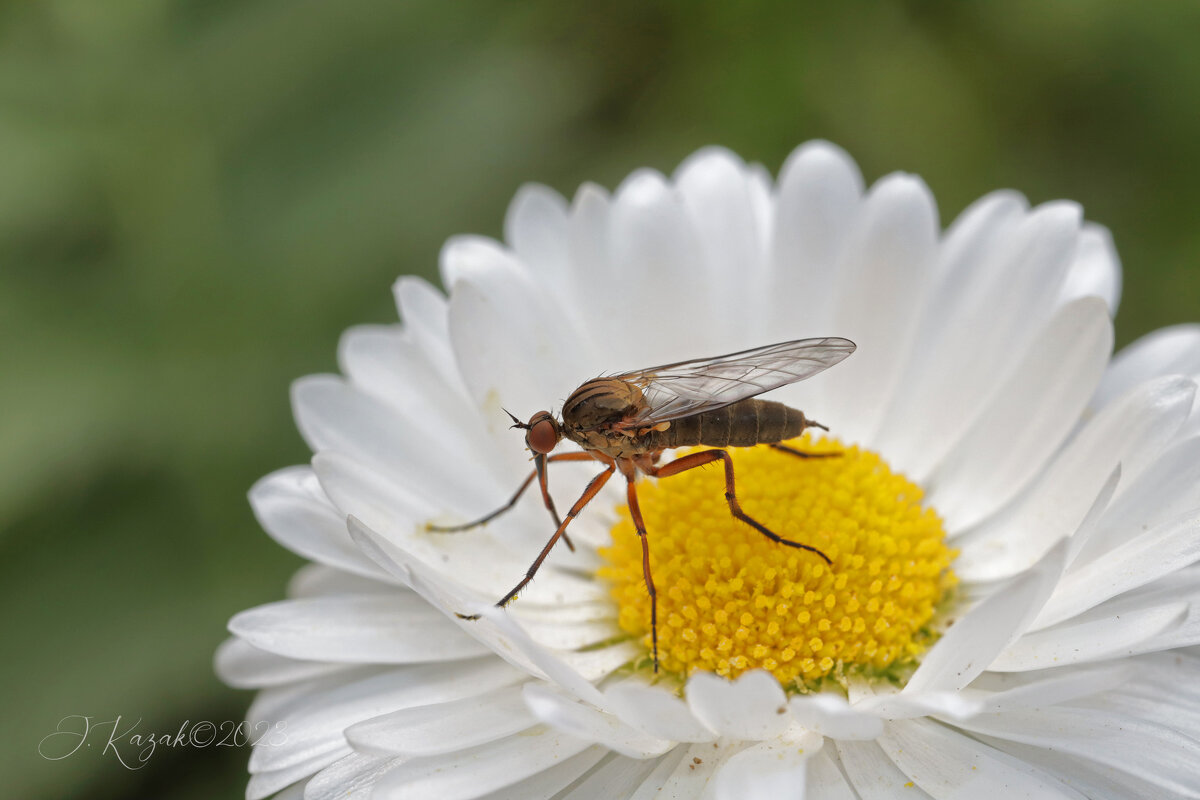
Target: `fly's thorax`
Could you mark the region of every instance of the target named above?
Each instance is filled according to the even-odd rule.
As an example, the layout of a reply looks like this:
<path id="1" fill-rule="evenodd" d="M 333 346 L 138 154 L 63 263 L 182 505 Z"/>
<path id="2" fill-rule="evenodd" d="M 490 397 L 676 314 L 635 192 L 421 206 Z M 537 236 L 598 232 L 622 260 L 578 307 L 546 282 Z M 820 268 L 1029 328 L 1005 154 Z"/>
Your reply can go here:
<path id="1" fill-rule="evenodd" d="M 644 402 L 640 388 L 631 383 L 614 378 L 597 378 L 582 384 L 565 402 L 562 411 L 563 426 L 568 431 L 591 431 L 616 424 L 639 412 L 643 407 Z"/>
<path id="2" fill-rule="evenodd" d="M 564 432 L 567 438 L 589 451 L 595 451 L 612 458 L 630 458 L 647 452 L 646 442 L 627 432 L 612 429 L 579 431 L 566 428 Z"/>

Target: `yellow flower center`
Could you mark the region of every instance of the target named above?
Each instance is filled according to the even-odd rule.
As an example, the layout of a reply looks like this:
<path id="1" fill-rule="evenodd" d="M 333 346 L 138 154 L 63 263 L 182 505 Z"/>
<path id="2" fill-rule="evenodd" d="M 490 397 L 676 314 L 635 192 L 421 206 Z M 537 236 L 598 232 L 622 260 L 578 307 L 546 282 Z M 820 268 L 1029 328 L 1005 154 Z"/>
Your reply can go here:
<path id="1" fill-rule="evenodd" d="M 911 665 L 936 637 L 931 621 L 956 579 L 949 566 L 955 554 L 945 543 L 941 521 L 932 509 L 921 507 L 922 491 L 903 476 L 893 473 L 877 454 L 828 439 L 814 441 L 807 435 L 787 444 L 806 453 L 841 455 L 806 459 L 763 446 L 732 450 L 737 496 L 744 511 L 782 537 L 821 549 L 833 562 L 830 567 L 817 555 L 778 544 L 731 516 L 726 502 L 723 469 L 695 469 L 637 487 L 648 534 L 651 568 L 658 595 L 658 635 L 661 669 L 684 676 L 702 669 L 732 678 L 758 667 L 772 672 L 785 687 L 803 691 L 825 678 L 842 679 L 849 675 L 890 676 Z M 643 581 L 641 546 L 627 509 L 622 507 L 600 575 L 611 582 L 621 628 L 650 646 L 650 600 Z"/>

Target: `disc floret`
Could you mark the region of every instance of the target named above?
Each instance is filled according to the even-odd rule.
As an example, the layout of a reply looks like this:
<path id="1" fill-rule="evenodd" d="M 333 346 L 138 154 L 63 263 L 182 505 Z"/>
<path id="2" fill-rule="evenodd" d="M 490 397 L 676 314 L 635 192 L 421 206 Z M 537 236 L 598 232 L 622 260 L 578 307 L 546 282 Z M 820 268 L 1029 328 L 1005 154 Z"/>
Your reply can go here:
<path id="1" fill-rule="evenodd" d="M 815 441 L 807 435 L 787 444 L 808 453 L 841 453 L 836 457 L 804 459 L 762 446 L 730 451 L 736 461 L 738 498 L 748 513 L 785 538 L 817 547 L 832 559 L 832 566 L 812 554 L 776 544 L 728 515 L 720 471 L 694 470 L 638 488 L 650 540 L 651 566 L 659 594 L 659 650 L 663 670 L 685 676 L 700 669 L 733 678 L 751 669 L 765 668 L 793 689 L 811 688 L 824 679 L 859 675 L 893 675 L 911 665 L 936 637 L 932 622 L 957 580 L 950 567 L 954 553 L 946 544 L 942 523 L 933 509 L 923 507 L 920 487 L 890 469 L 877 454 L 828 439 Z M 650 644 L 649 600 L 642 578 L 640 546 L 627 510 L 623 508 L 600 575 L 611 582 L 622 629 Z"/>

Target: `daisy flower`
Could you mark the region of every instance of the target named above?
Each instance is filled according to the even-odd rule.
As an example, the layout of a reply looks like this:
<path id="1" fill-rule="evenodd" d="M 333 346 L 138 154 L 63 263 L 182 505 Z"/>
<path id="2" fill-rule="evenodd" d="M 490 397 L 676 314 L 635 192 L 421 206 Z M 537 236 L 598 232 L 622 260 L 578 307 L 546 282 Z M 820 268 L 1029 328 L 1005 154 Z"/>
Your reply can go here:
<path id="1" fill-rule="evenodd" d="M 304 377 L 293 386 L 294 413 L 314 460 L 264 477 L 249 494 L 258 520 L 278 542 L 309 559 L 281 601 L 235 615 L 216 665 L 228 684 L 259 689 L 248 719 L 273 728 L 252 750 L 248 798 L 298 798 L 837 798 L 1200 798 L 1200 430 L 1200 325 L 1156 331 L 1109 360 L 1122 274 L 1109 234 L 1068 201 L 1034 207 L 1009 190 L 983 196 L 942 231 L 932 194 L 918 177 L 895 173 L 866 188 L 854 161 L 833 145 L 814 141 L 791 154 L 777 180 L 721 148 L 698 151 L 671 176 L 637 170 L 613 192 L 585 184 L 570 203 L 541 185 L 521 188 L 507 213 L 504 242 L 469 236 L 447 242 L 439 265 L 448 296 L 415 277 L 396 283 L 399 325 L 352 328 L 339 344 L 341 375 Z M 766 395 L 821 421 L 830 431 L 791 446 L 833 457 L 802 459 L 764 447 L 731 450 L 742 507 L 781 536 L 817 547 L 831 559 L 775 544 L 729 515 L 720 466 L 638 483 L 657 595 L 660 671 L 654 673 L 640 544 L 616 479 L 570 525 L 573 551 L 559 544 L 517 599 L 503 611 L 492 605 L 516 584 L 555 528 L 536 489 L 486 526 L 450 535 L 428 527 L 466 522 L 504 504 L 531 467 L 505 408 L 527 419 L 595 376 L 821 335 L 850 338 L 859 348 L 844 364 Z M 565 510 L 603 465 L 580 461 L 548 465 L 550 492 Z"/>

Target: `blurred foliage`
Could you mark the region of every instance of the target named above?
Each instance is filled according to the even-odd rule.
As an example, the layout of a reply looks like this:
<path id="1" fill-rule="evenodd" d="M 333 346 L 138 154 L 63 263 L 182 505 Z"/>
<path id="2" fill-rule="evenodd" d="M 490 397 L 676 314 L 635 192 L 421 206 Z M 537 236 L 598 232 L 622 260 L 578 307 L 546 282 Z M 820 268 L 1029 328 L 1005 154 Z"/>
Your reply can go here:
<path id="1" fill-rule="evenodd" d="M 433 276 L 440 242 L 455 232 L 498 234 L 506 203 L 521 181 L 540 180 L 569 194 L 587 178 L 611 186 L 637 165 L 669 170 L 698 146 L 719 142 L 775 171 L 795 144 L 819 136 L 846 146 L 871 180 L 897 168 L 922 174 L 939 200 L 944 224 L 979 194 L 1004 185 L 1020 188 L 1035 202 L 1070 196 L 1113 230 L 1127 270 L 1118 334 L 1121 343 L 1160 325 L 1200 318 L 1200 188 L 1200 5 L 1174 2 L 848 2 L 839 4 L 699 2 L 583 4 L 410 0 L 163 0 L 52 0 L 0 4 L 0 467 L 0 605 L 5 611 L 0 769 L 9 797 L 168 798 L 241 796 L 245 750 L 162 751 L 136 773 L 92 749 L 56 763 L 39 758 L 36 745 L 67 714 L 140 718 L 149 730 L 173 730 L 183 721 L 239 719 L 250 696 L 223 688 L 211 673 L 211 657 L 231 613 L 278 597 L 299 562 L 258 531 L 243 496 L 251 482 L 271 470 L 308 459 L 288 410 L 287 385 L 295 376 L 334 369 L 335 338 L 351 323 L 394 320 L 388 286 L 401 272 Z"/>

